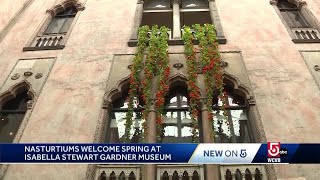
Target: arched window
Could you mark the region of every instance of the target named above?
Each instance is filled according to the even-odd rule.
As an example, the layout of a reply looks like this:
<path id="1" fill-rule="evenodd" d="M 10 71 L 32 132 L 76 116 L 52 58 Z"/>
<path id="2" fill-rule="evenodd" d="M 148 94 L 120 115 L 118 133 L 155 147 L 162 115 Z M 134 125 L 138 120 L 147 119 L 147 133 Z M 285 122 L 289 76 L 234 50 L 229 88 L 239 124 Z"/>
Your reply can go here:
<path id="1" fill-rule="evenodd" d="M 6 102 L 4 102 L 0 108 L 0 143 L 9 143 L 13 142 L 15 136 L 18 131 L 18 130 L 27 110 L 27 102 L 32 98 L 28 96 L 27 91 L 28 90 L 24 90 L 16 95 L 13 99 L 11 99 Z"/>
<path id="2" fill-rule="evenodd" d="M 253 137 L 251 136 L 251 132 L 250 123 L 248 123 L 248 118 L 247 114 L 248 112 L 247 105 L 247 101 L 241 96 L 235 93 L 232 87 L 226 85 L 224 89 L 227 94 L 227 103 L 226 108 L 228 116 L 227 120 L 223 115 L 223 112 L 220 110 L 222 105 L 222 99 L 217 96 L 213 101 L 214 125 L 213 123 L 215 134 L 215 142 L 220 143 L 242 143 L 253 142 Z"/>
<path id="3" fill-rule="evenodd" d="M 166 105 L 164 111 L 163 129 L 163 133 L 161 143 L 192 143 L 192 122 L 191 117 L 189 111 L 188 98 L 187 91 L 187 87 L 178 86 L 171 89 L 169 94 L 166 99 Z"/>
<path id="4" fill-rule="evenodd" d="M 301 12 L 299 8 L 295 5 L 285 0 L 279 0 L 278 4 L 277 5 L 280 11 L 282 16 L 290 28 L 303 28 L 310 27 L 310 26 L 306 19 Z"/>
<path id="5" fill-rule="evenodd" d="M 128 111 L 128 91 L 122 93 L 122 97 L 119 98 L 112 102 L 112 108 L 110 114 L 109 128 L 107 131 L 106 137 L 106 141 L 110 143 L 120 143 L 125 142 L 124 140 L 125 128 L 126 119 L 126 115 Z M 132 143 L 136 143 L 141 142 L 143 129 L 142 126 L 143 121 L 142 116 L 142 112 L 143 104 L 141 104 L 142 100 L 143 99 L 135 98 L 134 103 L 133 123 L 133 127 L 130 132 L 130 138 Z"/>
<path id="6" fill-rule="evenodd" d="M 55 16 L 50 23 L 46 29 L 43 34 L 47 35 L 52 34 L 66 34 L 68 31 L 77 13 L 77 9 L 75 7 L 71 6 L 63 11 L 55 15 Z"/>

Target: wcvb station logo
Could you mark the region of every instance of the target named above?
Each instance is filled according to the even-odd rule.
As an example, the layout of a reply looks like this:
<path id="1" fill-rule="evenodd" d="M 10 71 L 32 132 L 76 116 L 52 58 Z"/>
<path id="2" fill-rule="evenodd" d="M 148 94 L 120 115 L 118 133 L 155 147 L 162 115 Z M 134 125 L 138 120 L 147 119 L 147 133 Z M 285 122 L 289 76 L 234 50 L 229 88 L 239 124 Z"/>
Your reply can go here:
<path id="1" fill-rule="evenodd" d="M 280 143 L 281 142 L 268 142 L 268 150 L 267 152 L 268 156 L 267 161 L 270 163 L 281 163 L 281 158 L 279 157 L 286 156 L 288 155 L 288 153 L 287 149 L 283 148 L 281 148 Z"/>

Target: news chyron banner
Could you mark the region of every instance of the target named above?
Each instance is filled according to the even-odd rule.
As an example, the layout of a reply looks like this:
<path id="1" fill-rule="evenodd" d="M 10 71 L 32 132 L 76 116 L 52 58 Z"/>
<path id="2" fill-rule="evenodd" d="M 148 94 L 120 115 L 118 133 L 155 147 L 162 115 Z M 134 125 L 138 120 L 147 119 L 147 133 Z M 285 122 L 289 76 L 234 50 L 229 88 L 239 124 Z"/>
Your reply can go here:
<path id="1" fill-rule="evenodd" d="M 25 163 L 52 163 L 56 164 L 61 163 L 74 163 L 107 164 L 124 163 L 133 164 L 133 163 L 140 164 L 150 163 L 159 164 L 178 164 L 176 163 L 191 164 L 252 164 L 283 163 L 287 164 L 302 163 L 320 163 L 320 144 L 282 144 L 278 142 L 270 142 L 266 144 L 253 143 L 251 144 L 217 144 L 219 143 L 209 144 L 204 143 L 196 144 L 0 144 L 0 164 Z"/>

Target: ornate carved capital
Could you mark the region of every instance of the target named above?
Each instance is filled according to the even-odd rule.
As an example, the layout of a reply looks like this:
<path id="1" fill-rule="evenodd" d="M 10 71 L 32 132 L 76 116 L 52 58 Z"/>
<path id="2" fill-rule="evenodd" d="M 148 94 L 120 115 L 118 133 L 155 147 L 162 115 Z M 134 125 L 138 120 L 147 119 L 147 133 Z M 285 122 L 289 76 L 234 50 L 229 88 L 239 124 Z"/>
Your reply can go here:
<path id="1" fill-rule="evenodd" d="M 181 1 L 179 0 L 172 0 L 172 3 L 173 5 L 176 4 L 180 5 L 181 3 Z"/>
<path id="2" fill-rule="evenodd" d="M 278 2 L 277 0 L 270 0 L 270 4 L 273 5 L 275 5 L 276 6 Z"/>
<path id="3" fill-rule="evenodd" d="M 110 101 L 105 99 L 103 99 L 102 108 L 106 109 L 110 107 L 111 105 Z"/>
<path id="4" fill-rule="evenodd" d="M 207 105 L 207 98 L 205 97 L 201 97 L 200 100 L 201 107 L 201 111 L 204 111 L 208 109 L 206 103 Z"/>
<path id="5" fill-rule="evenodd" d="M 250 96 L 250 98 L 248 100 L 248 104 L 251 105 L 255 105 L 256 103 L 254 96 Z"/>
<path id="6" fill-rule="evenodd" d="M 302 0 L 298 0 L 298 7 L 301 8 L 303 6 L 307 5 L 306 1 Z"/>
<path id="7" fill-rule="evenodd" d="M 33 100 L 29 100 L 27 103 L 27 109 L 32 109 L 34 102 Z"/>
<path id="8" fill-rule="evenodd" d="M 315 71 L 320 71 L 320 66 L 319 65 L 315 65 L 314 68 Z"/>

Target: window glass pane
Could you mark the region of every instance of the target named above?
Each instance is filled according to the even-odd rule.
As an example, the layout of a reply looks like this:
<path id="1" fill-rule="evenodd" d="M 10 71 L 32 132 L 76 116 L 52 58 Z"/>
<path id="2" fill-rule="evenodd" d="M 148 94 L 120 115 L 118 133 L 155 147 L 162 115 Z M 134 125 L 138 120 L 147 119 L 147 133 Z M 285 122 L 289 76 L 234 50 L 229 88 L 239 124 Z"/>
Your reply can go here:
<path id="1" fill-rule="evenodd" d="M 71 25 L 73 20 L 74 20 L 74 17 L 71 17 L 67 18 L 60 31 L 60 33 L 67 33 L 67 32 Z"/>
<path id="2" fill-rule="evenodd" d="M 154 26 L 152 25 L 164 26 L 172 30 L 173 24 L 173 13 L 171 12 L 145 12 L 144 14 L 143 12 L 143 17 L 141 22 L 141 26 L 147 25 L 150 27 Z"/>
<path id="3" fill-rule="evenodd" d="M 67 18 L 54 18 L 49 25 L 44 33 L 45 34 L 58 34 L 64 23 L 66 19 Z"/>
<path id="4" fill-rule="evenodd" d="M 243 106 L 245 105 L 245 101 L 242 97 L 238 96 L 234 96 L 228 95 L 228 100 L 229 106 Z"/>
<path id="5" fill-rule="evenodd" d="M 70 7 L 65 10 L 57 14 L 57 16 L 70 15 L 75 15 L 77 11 L 75 7 Z"/>
<path id="6" fill-rule="evenodd" d="M 187 97 L 183 96 L 181 96 L 181 107 L 189 107 L 188 104 L 188 102 Z"/>
<path id="7" fill-rule="evenodd" d="M 247 116 L 244 110 L 231 110 L 231 113 L 235 136 L 236 136 L 236 140 L 238 143 L 249 142 L 250 142 L 248 134 L 247 123 Z"/>
<path id="8" fill-rule="evenodd" d="M 297 7 L 293 4 L 286 2 L 280 0 L 277 5 L 279 9 L 296 9 Z"/>
<path id="9" fill-rule="evenodd" d="M 231 143 L 231 133 L 228 128 L 229 127 L 228 122 L 228 121 L 223 115 L 223 111 L 217 110 L 219 111 L 213 111 L 214 121 L 213 126 L 215 133 L 215 138 L 216 142 L 223 143 Z"/>
<path id="10" fill-rule="evenodd" d="M 182 8 L 208 8 L 208 1 L 206 0 L 183 0 L 182 3 Z"/>
<path id="11" fill-rule="evenodd" d="M 24 113 L 13 113 L 9 114 L 5 113 L 1 113 L 3 114 L 0 117 L 0 143 L 11 143 L 13 140 L 17 132 L 24 117 Z"/>
<path id="12" fill-rule="evenodd" d="M 126 112 L 115 112 L 111 115 L 112 117 L 110 127 L 110 138 L 109 142 L 112 143 L 118 143 L 125 142 L 124 136 L 125 132 Z M 135 143 L 140 142 L 140 141 L 142 137 L 142 129 L 143 131 L 142 125 L 144 121 L 143 119 L 142 121 L 142 113 L 140 112 L 138 113 L 134 112 L 133 115 L 134 119 L 133 124 L 133 126 L 130 131 L 130 139 L 132 143 Z"/>
<path id="13" fill-rule="evenodd" d="M 168 0 L 148 0 L 150 1 L 146 1 L 144 4 L 144 8 L 147 9 L 169 9 L 170 7 L 170 1 Z"/>
<path id="14" fill-rule="evenodd" d="M 191 116 L 190 117 L 190 112 L 188 111 L 184 111 L 180 112 L 181 115 L 181 119 L 182 123 L 187 124 L 188 123 L 192 123 Z"/>
<path id="15" fill-rule="evenodd" d="M 192 25 L 197 24 L 203 25 L 204 24 L 212 24 L 211 16 L 209 11 L 200 11 L 198 12 L 182 12 L 181 15 L 181 24 L 187 26 L 192 27 Z"/>
<path id="16" fill-rule="evenodd" d="M 308 26 L 301 14 L 297 11 L 287 11 L 287 14 L 294 26 L 295 27 L 308 27 Z"/>
<path id="17" fill-rule="evenodd" d="M 178 142 L 178 127 L 174 125 L 165 125 L 164 128 L 164 136 L 162 140 L 163 143 L 169 143 Z"/>
<path id="18" fill-rule="evenodd" d="M 192 143 L 192 129 L 194 129 L 190 126 L 182 126 L 181 133 L 182 138 L 179 141 L 179 143 Z M 199 130 L 197 130 L 197 131 L 199 135 Z"/>

